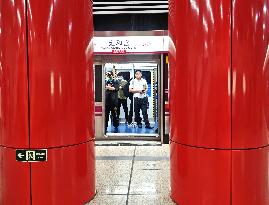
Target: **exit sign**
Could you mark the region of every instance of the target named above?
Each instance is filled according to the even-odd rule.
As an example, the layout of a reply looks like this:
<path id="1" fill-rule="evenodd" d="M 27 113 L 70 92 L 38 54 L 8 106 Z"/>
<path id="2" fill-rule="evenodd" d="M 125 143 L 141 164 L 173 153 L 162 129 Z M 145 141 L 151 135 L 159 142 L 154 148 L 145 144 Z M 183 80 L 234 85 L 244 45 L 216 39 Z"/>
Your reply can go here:
<path id="1" fill-rule="evenodd" d="M 17 150 L 16 151 L 16 160 L 22 162 L 42 162 L 47 161 L 47 149 L 30 150 L 23 150 L 19 149 Z"/>

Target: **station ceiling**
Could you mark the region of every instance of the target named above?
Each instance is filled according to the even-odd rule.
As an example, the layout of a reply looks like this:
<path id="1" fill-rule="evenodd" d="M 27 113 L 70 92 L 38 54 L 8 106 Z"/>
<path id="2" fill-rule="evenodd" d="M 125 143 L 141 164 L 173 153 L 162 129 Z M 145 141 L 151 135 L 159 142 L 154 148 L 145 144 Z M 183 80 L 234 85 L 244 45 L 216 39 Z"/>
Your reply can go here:
<path id="1" fill-rule="evenodd" d="M 150 1 L 135 0 L 133 1 L 123 0 L 113 1 L 97 0 L 93 0 L 93 4 L 94 24 L 95 31 L 138 31 L 161 30 L 167 30 L 168 26 L 168 0 Z"/>

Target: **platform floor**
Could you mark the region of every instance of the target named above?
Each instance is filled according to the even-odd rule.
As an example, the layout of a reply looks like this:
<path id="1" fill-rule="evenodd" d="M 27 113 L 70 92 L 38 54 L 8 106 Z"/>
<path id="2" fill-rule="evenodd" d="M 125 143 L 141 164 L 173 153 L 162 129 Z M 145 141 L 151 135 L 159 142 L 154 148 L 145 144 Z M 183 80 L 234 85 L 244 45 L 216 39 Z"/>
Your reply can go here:
<path id="1" fill-rule="evenodd" d="M 144 122 L 142 125 L 142 128 L 139 128 L 136 126 L 129 125 L 124 123 L 120 123 L 119 127 L 118 128 L 118 133 L 128 133 L 145 134 L 156 134 L 156 130 L 158 127 L 158 125 L 154 123 L 151 123 L 151 126 L 155 128 L 151 129 L 149 129 L 145 128 Z M 108 133 L 114 133 L 114 127 L 110 124 L 109 124 L 107 129 Z"/>
<path id="2" fill-rule="evenodd" d="M 118 143 L 112 142 L 108 144 L 110 142 L 97 142 L 99 143 L 96 147 L 96 167 L 97 193 L 94 199 L 86 205 L 166 205 L 175 205 L 170 198 L 169 191 L 170 187 L 169 152 L 169 145 L 159 145 L 158 143 L 148 142 L 136 142 L 132 143 L 128 142 L 126 143 L 122 142 Z"/>

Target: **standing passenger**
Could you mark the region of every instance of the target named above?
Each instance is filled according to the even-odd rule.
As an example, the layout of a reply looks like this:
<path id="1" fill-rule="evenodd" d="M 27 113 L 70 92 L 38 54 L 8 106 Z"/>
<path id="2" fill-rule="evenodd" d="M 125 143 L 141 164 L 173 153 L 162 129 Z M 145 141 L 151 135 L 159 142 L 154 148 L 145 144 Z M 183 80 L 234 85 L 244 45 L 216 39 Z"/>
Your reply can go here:
<path id="1" fill-rule="evenodd" d="M 119 87 L 118 82 L 117 80 L 113 78 L 113 73 L 111 72 L 107 72 L 106 86 L 105 97 L 105 121 L 106 133 L 107 131 L 110 111 L 112 115 L 112 123 L 115 129 L 114 132 L 118 132 L 118 128 L 119 124 L 117 113 L 118 99 L 118 91 Z"/>
<path id="2" fill-rule="evenodd" d="M 145 128 L 151 129 L 154 127 L 151 127 L 148 119 L 147 108 L 148 103 L 147 92 L 148 86 L 146 80 L 142 78 L 142 74 L 141 70 L 136 70 L 135 73 L 135 79 L 134 79 L 130 82 L 129 91 L 133 93 L 134 93 L 134 104 L 135 120 L 139 128 L 142 128 L 142 124 L 140 114 L 140 108 L 142 111 L 143 119 L 145 123 Z"/>
<path id="3" fill-rule="evenodd" d="M 122 77 L 124 76 L 118 75 L 119 88 L 118 95 L 118 102 L 117 113 L 119 118 L 120 114 L 120 109 L 122 104 L 124 110 L 125 116 L 125 122 L 127 125 L 128 121 L 128 113 L 127 100 L 127 96 L 125 96 L 124 89 L 128 82 Z"/>

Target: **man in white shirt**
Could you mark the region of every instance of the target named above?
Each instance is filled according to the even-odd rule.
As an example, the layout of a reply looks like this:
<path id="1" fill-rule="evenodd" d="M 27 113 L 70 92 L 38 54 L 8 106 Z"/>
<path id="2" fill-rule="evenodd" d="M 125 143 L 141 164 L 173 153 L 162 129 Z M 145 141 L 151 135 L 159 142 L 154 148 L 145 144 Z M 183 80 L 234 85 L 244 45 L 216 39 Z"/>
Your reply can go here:
<path id="1" fill-rule="evenodd" d="M 140 114 L 140 108 L 142 111 L 143 119 L 145 123 L 145 128 L 151 129 L 154 127 L 151 127 L 148 119 L 147 108 L 148 100 L 146 92 L 147 93 L 148 86 L 146 80 L 142 78 L 142 74 L 141 70 L 136 70 L 135 73 L 135 79 L 134 79 L 130 82 L 129 91 L 133 93 L 134 95 L 134 104 L 135 120 L 139 128 L 142 128 L 142 124 Z"/>

